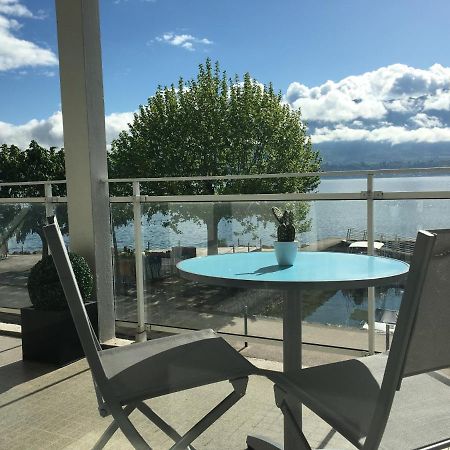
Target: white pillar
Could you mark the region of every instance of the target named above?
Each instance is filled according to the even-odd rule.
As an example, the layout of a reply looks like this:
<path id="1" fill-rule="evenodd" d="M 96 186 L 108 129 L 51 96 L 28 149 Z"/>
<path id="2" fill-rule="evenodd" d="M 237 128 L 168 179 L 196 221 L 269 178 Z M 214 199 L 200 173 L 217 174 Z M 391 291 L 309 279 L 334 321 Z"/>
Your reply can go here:
<path id="1" fill-rule="evenodd" d="M 100 337 L 102 342 L 115 336 L 115 327 L 109 201 L 107 179 L 107 162 L 101 54 L 98 0 L 56 0 L 56 6 L 58 33 L 59 61 L 66 169 L 68 210 L 70 233 L 70 249 L 86 257 L 95 274 L 97 300 L 98 304 Z"/>

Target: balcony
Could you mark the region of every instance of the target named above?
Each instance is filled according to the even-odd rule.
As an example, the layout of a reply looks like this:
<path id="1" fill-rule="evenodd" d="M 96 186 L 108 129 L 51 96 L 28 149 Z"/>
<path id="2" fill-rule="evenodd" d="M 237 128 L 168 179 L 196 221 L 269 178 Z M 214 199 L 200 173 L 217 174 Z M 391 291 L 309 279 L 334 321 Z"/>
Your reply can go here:
<path id="1" fill-rule="evenodd" d="M 399 310 L 404 289 L 402 282 L 363 289 L 325 289 L 304 293 L 296 313 L 303 318 L 303 332 L 289 332 L 283 343 L 283 294 L 275 290 L 249 290 L 228 286 L 211 286 L 181 278 L 176 266 L 180 261 L 209 254 L 272 252 L 275 229 L 269 217 L 272 206 L 289 207 L 304 215 L 299 235 L 302 252 L 364 253 L 409 261 L 415 246 L 415 236 L 419 229 L 449 228 L 450 206 L 450 168 L 203 177 L 108 179 L 107 168 L 98 1 L 57 1 L 60 84 L 67 180 L 0 184 L 0 380 L 1 449 L 91 448 L 111 420 L 99 418 L 91 376 L 85 358 L 60 367 L 22 359 L 20 308 L 30 306 L 26 284 L 29 270 L 48 249 L 39 234 L 49 215 L 60 217 L 68 247 L 86 257 L 96 276 L 96 294 L 99 318 L 99 337 L 104 347 L 124 345 L 207 327 L 213 328 L 238 351 L 257 366 L 282 371 L 291 374 L 301 366 L 317 366 L 382 352 L 389 347 L 396 325 L 385 323 L 386 312 Z M 273 397 L 272 383 L 261 377 L 251 377 L 247 396 L 193 443 L 196 449 L 221 449 L 244 448 L 247 434 L 263 434 L 279 443 L 288 434 L 286 449 L 297 449 Z M 252 194 L 195 196 L 169 195 L 173 183 L 215 183 L 244 185 L 256 178 L 320 177 L 320 190 L 311 193 L 259 192 Z M 229 391 L 225 382 L 149 400 L 150 405 L 182 433 Z M 312 412 L 303 407 L 303 430 L 313 447 L 354 448 Z M 133 420 L 155 449 L 168 448 L 173 444 L 161 431 L 133 412 Z M 119 431 L 105 448 L 132 448 Z M 434 374 L 445 386 L 450 383 L 449 369 Z M 297 348 L 287 351 L 282 345 L 291 339 Z M 34 194 L 24 195 L 24 185 L 36 187 Z M 151 371 L 142 371 L 142 378 L 150 378 Z M 303 358 L 294 359 L 300 347 Z M 168 189 L 152 189 L 155 183 Z M 365 394 L 355 400 L 364 404 Z M 440 418 L 449 416 L 447 408 Z"/>
<path id="2" fill-rule="evenodd" d="M 413 236 L 419 228 L 446 228 L 450 199 L 448 169 L 415 170 L 318 174 L 322 181 L 318 192 L 305 194 L 270 194 L 219 196 L 213 198 L 153 197 L 145 193 L 146 186 L 161 180 L 109 180 L 110 188 L 116 183 L 128 187 L 130 195 L 110 196 L 112 225 L 110 238 L 113 254 L 117 336 L 134 339 L 155 338 L 166 333 L 180 333 L 188 329 L 215 328 L 236 348 L 258 365 L 281 370 L 282 323 L 280 294 L 273 291 L 262 292 L 210 287 L 179 278 L 175 265 L 180 259 L 208 254 L 207 223 L 213 219 L 214 204 L 224 206 L 229 220 L 218 221 L 217 253 L 271 251 L 274 228 L 261 214 L 272 206 L 308 204 L 309 225 L 300 238 L 303 251 L 371 252 L 371 241 L 384 244 L 373 251 L 385 256 L 408 260 L 414 245 Z M 55 448 L 90 448 L 105 428 L 105 421 L 98 416 L 91 379 L 85 359 L 60 368 L 21 360 L 19 328 L 7 324 L 6 329 L 15 336 L 1 336 L 1 366 L 3 385 L 1 416 L 6 428 L 1 441 L 4 448 L 41 448 L 50 443 Z M 399 308 L 403 285 L 394 285 L 386 288 L 343 292 L 316 292 L 305 298 L 303 304 L 303 363 L 311 366 L 385 350 L 386 329 L 376 321 L 375 308 Z M 41 257 L 42 245 L 38 235 L 26 235 L 23 243 L 17 243 L 12 237 L 27 216 L 39 221 L 56 210 L 63 215 L 67 199 L 51 195 L 53 182 L 36 183 L 47 195 L 32 198 L 12 197 L 0 199 L 0 211 L 10 213 L 11 221 L 3 236 L 3 258 L 0 263 L 1 310 L 3 321 L 19 323 L 19 308 L 28 305 L 26 283 L 28 269 Z M 273 402 L 271 383 L 258 377 L 251 380 L 246 398 L 193 444 L 198 448 L 240 448 L 248 433 L 262 434 L 280 442 L 282 434 L 282 415 Z M 207 387 L 154 400 L 151 405 L 164 416 L 168 416 L 181 431 L 188 428 L 183 407 L 195 400 L 198 416 L 227 390 L 226 382 L 217 386 Z M 307 409 L 304 408 L 303 424 L 306 436 L 316 447 L 354 448 Z M 170 440 L 147 424 L 147 436 L 156 448 L 170 447 Z M 178 221 L 176 231 L 164 225 L 164 220 L 181 211 L 188 219 Z M 408 189 L 408 176 L 427 182 L 420 192 Z M 124 437 L 118 433 L 107 448 L 129 448 Z M 355 241 L 366 241 L 367 249 L 350 246 Z M 308 176 L 312 174 L 282 174 L 278 176 Z M 163 182 L 182 182 L 186 180 L 166 180 Z M 385 190 L 385 183 L 390 184 L 391 190 Z"/>

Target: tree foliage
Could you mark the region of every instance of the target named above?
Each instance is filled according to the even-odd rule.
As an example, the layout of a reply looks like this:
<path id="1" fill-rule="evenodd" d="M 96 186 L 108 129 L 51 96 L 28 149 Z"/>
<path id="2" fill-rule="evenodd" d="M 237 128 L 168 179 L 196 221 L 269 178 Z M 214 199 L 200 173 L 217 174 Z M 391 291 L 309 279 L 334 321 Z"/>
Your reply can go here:
<path id="1" fill-rule="evenodd" d="M 0 146 L 0 182 L 21 182 L 53 180 L 65 180 L 64 149 L 57 149 L 53 147 L 46 149 L 33 140 L 27 149 L 23 150 L 14 145 L 9 146 L 5 144 Z M 12 235 L 16 237 L 17 242 L 24 242 L 27 235 L 33 233 L 37 233 L 42 241 L 43 256 L 47 255 L 47 247 L 45 237 L 41 228 L 46 224 L 45 209 L 42 204 L 17 204 L 4 204 L 0 209 L 0 227 L 8 232 L 2 232 L 3 241 Z M 0 188 L 0 197 L 7 198 L 13 198 L 24 197 L 28 198 L 44 196 L 44 185 L 25 186 L 4 186 Z M 56 205 L 56 213 L 64 231 L 67 231 L 67 214 L 66 205 Z M 53 185 L 53 196 L 65 196 L 65 185 Z"/>
<path id="2" fill-rule="evenodd" d="M 200 64 L 197 77 L 186 82 L 180 77 L 177 86 L 159 87 L 146 104 L 140 106 L 128 130 L 124 131 L 113 141 L 110 156 L 110 177 L 170 177 L 189 176 L 244 175 L 291 172 L 315 172 L 320 170 L 320 156 L 313 150 L 306 126 L 302 121 L 300 111 L 294 111 L 284 102 L 280 93 L 275 93 L 272 85 L 263 86 L 246 73 L 242 81 L 237 75 L 232 79 L 222 72 L 218 62 L 214 67 L 208 58 L 204 64 Z M 141 187 L 146 195 L 201 195 L 303 192 L 315 189 L 320 181 L 317 177 L 281 178 L 237 180 L 204 180 L 192 182 L 170 182 L 146 183 Z M 206 206 L 179 205 L 171 207 L 167 224 L 172 226 L 182 219 L 200 220 L 207 223 L 209 236 L 214 238 L 219 220 L 238 216 L 251 228 L 250 216 L 256 216 L 265 221 L 271 218 L 270 206 L 256 211 L 255 207 L 234 207 L 232 215 L 229 205 L 218 204 L 212 210 Z M 300 216 L 304 219 L 308 210 L 304 206 L 300 208 Z M 148 211 L 150 215 L 161 207 L 154 204 Z M 115 188 L 117 193 L 125 193 L 123 185 Z"/>
<path id="3" fill-rule="evenodd" d="M 122 132 L 112 144 L 110 174 L 114 177 L 163 177 L 279 173 L 284 172 L 310 172 L 319 170 L 320 158 L 314 150 L 299 111 L 294 111 L 282 101 L 282 95 L 274 92 L 272 85 L 263 86 L 251 78 L 247 72 L 241 82 L 237 76 L 233 79 L 228 78 L 226 72 L 221 72 L 218 62 L 213 69 L 210 59 L 200 65 L 197 77 L 186 82 L 180 77 L 177 87 L 158 87 L 154 96 L 150 97 L 146 105 L 141 105 L 129 129 Z M 149 194 L 211 194 L 309 191 L 317 186 L 318 178 L 276 178 L 239 181 L 204 181 L 192 183 L 155 183 L 147 187 Z"/>

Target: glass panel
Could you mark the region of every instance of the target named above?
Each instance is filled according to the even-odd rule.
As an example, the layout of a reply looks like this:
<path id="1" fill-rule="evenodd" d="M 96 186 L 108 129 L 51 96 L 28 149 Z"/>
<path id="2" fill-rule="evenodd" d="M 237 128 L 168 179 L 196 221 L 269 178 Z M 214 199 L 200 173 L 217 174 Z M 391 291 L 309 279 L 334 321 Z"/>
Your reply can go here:
<path id="1" fill-rule="evenodd" d="M 247 331 L 251 335 L 275 338 L 282 338 L 282 309 L 283 293 L 279 291 L 228 288 L 195 283 L 179 277 L 175 265 L 183 259 L 216 252 L 220 254 L 237 252 L 272 251 L 276 230 L 271 211 L 272 206 L 284 207 L 282 203 L 256 202 L 236 202 L 231 203 L 182 203 L 146 204 L 142 206 L 143 216 L 142 224 L 144 263 L 144 291 L 147 321 L 154 324 L 195 329 L 208 328 L 243 335 Z M 353 317 L 353 313 L 357 306 L 357 294 L 332 290 L 305 291 L 303 300 L 304 340 L 315 343 L 362 348 L 367 348 L 367 332 L 361 329 L 361 319 Z M 364 201 L 318 201 L 307 203 L 289 203 L 289 208 L 303 208 L 309 224 L 306 231 L 298 236 L 303 250 L 316 251 L 348 251 L 347 237 L 349 228 L 364 228 L 366 205 Z M 112 204 L 112 213 L 115 237 L 116 310 L 118 320 L 136 321 L 136 291 L 132 205 Z M 217 235 L 211 234 L 211 223 L 216 223 Z M 210 240 L 208 249 L 208 228 Z"/>
<path id="2" fill-rule="evenodd" d="M 325 289 L 312 289 L 302 291 L 303 342 L 326 345 L 363 349 L 367 349 L 368 345 L 367 331 L 363 330 L 361 320 L 355 320 L 352 315 L 357 306 L 351 301 L 352 296 L 357 297 L 357 291 L 350 290 L 345 293 L 339 290 Z M 359 231 L 365 229 L 366 219 L 366 201 L 316 201 L 308 203 L 308 217 L 310 221 L 309 230 L 301 234 L 300 239 L 303 251 L 318 251 L 349 252 L 349 239 L 355 239 L 355 230 Z M 267 291 L 265 302 L 257 301 L 257 308 L 260 308 L 249 323 L 250 334 L 268 337 L 282 338 L 282 313 L 283 293 L 278 291 Z"/>
<path id="3" fill-rule="evenodd" d="M 323 193 L 356 193 L 367 190 L 367 177 L 353 178 L 332 178 L 322 177 L 318 190 L 318 192 Z"/>
<path id="4" fill-rule="evenodd" d="M 345 240 L 365 240 L 367 233 L 366 202 L 362 200 L 335 200 L 331 201 L 320 201 L 310 202 L 311 206 L 309 212 L 311 220 L 311 231 L 305 234 L 306 242 L 325 241 L 330 239 Z"/>
<path id="5" fill-rule="evenodd" d="M 380 255 L 403 260 L 409 262 L 411 258 L 417 233 L 421 229 L 430 230 L 442 228 L 449 228 L 450 206 L 450 200 L 430 200 L 401 200 L 375 201 L 375 233 L 376 239 L 383 243 L 383 247 L 379 250 Z M 386 323 L 394 318 L 400 307 L 404 284 L 400 283 L 382 290 L 376 298 L 376 324 L 377 334 L 376 349 L 383 352 L 386 347 Z M 390 324 L 390 342 L 395 327 Z"/>
<path id="6" fill-rule="evenodd" d="M 44 204 L 31 204 L 0 204 L 0 307 L 11 308 L 18 308 L 30 306 L 30 302 L 27 289 L 27 282 L 29 270 L 48 252 L 43 243 L 42 227 L 46 224 L 45 208 Z M 56 213 L 63 232 L 67 230 L 67 206 L 59 203 L 56 207 Z"/>
<path id="7" fill-rule="evenodd" d="M 116 313 L 116 319 L 119 320 L 137 322 L 136 284 L 136 278 L 134 248 L 135 248 L 133 226 L 133 208 L 131 204 L 111 204 L 112 235 L 113 247 L 113 264 Z"/>
<path id="8" fill-rule="evenodd" d="M 374 178 L 374 187 L 376 190 L 380 190 L 388 192 L 410 192 L 419 191 L 417 192 L 426 191 L 450 191 L 450 175 L 424 176 L 416 176 L 381 177 L 379 179 L 378 177 Z"/>
<path id="9" fill-rule="evenodd" d="M 450 224 L 450 200 L 428 200 L 397 200 L 375 201 L 375 229 L 376 237 L 379 237 L 388 235 L 397 237 L 401 240 L 414 239 L 418 230 L 422 229 L 445 228 L 449 228 Z"/>
<path id="10" fill-rule="evenodd" d="M 216 251 L 220 254 L 272 250 L 276 230 L 271 215 L 271 206 L 285 207 L 279 202 L 224 202 L 220 203 L 171 203 L 142 205 L 143 213 L 142 227 L 143 243 L 144 291 L 147 322 L 159 325 L 188 328 L 210 328 L 240 335 L 249 335 L 280 339 L 282 335 L 282 315 L 283 293 L 275 290 L 253 290 L 219 287 L 191 282 L 178 276 L 176 265 L 179 261 L 196 256 L 203 256 Z M 312 343 L 368 350 L 367 319 L 367 290 L 317 290 L 303 292 L 303 341 Z M 309 225 L 307 230 L 298 236 L 303 251 L 328 251 L 366 253 L 367 247 L 350 245 L 366 238 L 366 201 L 319 201 L 304 203 L 289 202 L 289 208 L 305 207 Z M 377 251 L 377 255 L 409 261 L 413 249 L 414 237 L 418 229 L 448 226 L 445 219 L 450 214 L 450 202 L 441 200 L 399 201 L 375 201 L 375 235 L 381 246 Z M 132 205 L 113 204 L 112 208 L 115 233 L 115 260 L 117 319 L 136 321 L 136 291 Z M 404 287 L 401 283 L 376 288 L 376 349 L 385 350 L 386 326 L 381 322 L 384 310 L 398 310 Z M 217 234 L 210 232 L 213 222 L 217 227 Z"/>

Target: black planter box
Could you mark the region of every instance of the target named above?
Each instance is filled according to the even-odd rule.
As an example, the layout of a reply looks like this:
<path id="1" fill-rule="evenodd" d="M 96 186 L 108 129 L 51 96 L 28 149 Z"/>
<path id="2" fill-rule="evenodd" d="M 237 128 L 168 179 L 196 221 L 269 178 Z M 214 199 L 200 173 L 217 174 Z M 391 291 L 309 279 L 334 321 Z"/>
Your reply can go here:
<path id="1" fill-rule="evenodd" d="M 80 342 L 69 310 L 57 311 L 47 311 L 37 310 L 32 307 L 21 308 L 22 346 L 23 360 L 28 360 L 63 365 L 85 356 Z M 97 306 L 96 302 L 90 302 L 85 304 L 88 315 L 96 334 L 98 335 L 98 323 Z"/>

